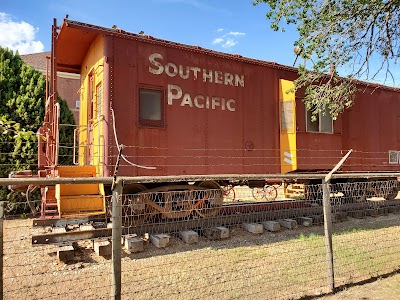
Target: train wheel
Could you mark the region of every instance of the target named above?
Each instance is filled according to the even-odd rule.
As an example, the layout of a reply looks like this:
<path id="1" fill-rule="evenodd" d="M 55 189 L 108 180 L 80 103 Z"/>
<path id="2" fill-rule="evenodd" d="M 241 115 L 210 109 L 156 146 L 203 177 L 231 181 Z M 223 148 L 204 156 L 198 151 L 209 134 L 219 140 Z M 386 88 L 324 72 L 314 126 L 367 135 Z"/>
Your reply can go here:
<path id="1" fill-rule="evenodd" d="M 198 215 L 202 217 L 208 217 L 215 216 L 220 210 L 222 206 L 224 198 L 223 191 L 218 183 L 214 181 L 205 181 L 198 184 L 198 186 L 205 189 L 197 190 L 195 209 Z"/>
<path id="2" fill-rule="evenodd" d="M 275 186 L 271 185 L 266 185 L 264 188 L 264 192 L 266 200 L 271 201 L 275 200 L 276 199 L 278 194 L 277 189 Z"/>
<path id="3" fill-rule="evenodd" d="M 185 188 L 180 189 L 168 190 L 168 193 L 164 193 L 163 203 L 165 211 L 161 213 L 164 218 L 173 219 L 179 219 L 187 217 L 191 214 L 193 207 L 194 198 L 197 193 L 197 190 L 189 190 Z"/>
<path id="4" fill-rule="evenodd" d="M 222 189 L 224 197 L 224 200 L 228 200 L 226 201 L 231 202 L 235 201 L 236 196 L 234 188 L 232 185 L 225 185 L 227 186 L 223 186 Z"/>
<path id="5" fill-rule="evenodd" d="M 142 224 L 152 218 L 157 212 L 149 203 L 148 195 L 144 192 L 147 190 L 145 186 L 137 183 L 124 186 L 122 198 L 122 212 L 123 226 L 128 228 L 140 224 Z"/>
<path id="6" fill-rule="evenodd" d="M 264 188 L 260 188 L 256 187 L 252 189 L 252 195 L 255 200 L 259 201 L 265 198 L 265 195 Z"/>

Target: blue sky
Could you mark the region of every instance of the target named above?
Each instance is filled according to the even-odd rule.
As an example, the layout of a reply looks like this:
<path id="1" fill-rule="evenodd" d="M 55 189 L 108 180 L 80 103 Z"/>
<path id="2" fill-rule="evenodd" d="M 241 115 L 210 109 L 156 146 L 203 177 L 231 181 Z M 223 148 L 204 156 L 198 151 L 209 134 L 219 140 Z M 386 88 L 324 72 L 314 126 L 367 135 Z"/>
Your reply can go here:
<path id="1" fill-rule="evenodd" d="M 298 38 L 294 27 L 287 27 L 285 32 L 274 32 L 269 27 L 269 23 L 266 19 L 267 5 L 261 4 L 253 7 L 251 0 L 121 0 L 110 1 L 95 0 L 0 0 L 0 45 L 14 50 L 18 49 L 21 54 L 25 54 L 50 50 L 51 32 L 51 24 L 56 17 L 59 25 L 67 13 L 70 19 L 86 23 L 108 27 L 115 25 L 124 30 L 130 32 L 138 33 L 143 30 L 147 34 L 159 38 L 190 45 L 194 45 L 219 51 L 241 55 L 247 57 L 280 63 L 286 65 L 293 65 L 295 58 L 293 42 Z M 385 84 L 399 86 L 400 80 L 400 68 L 396 65 L 392 65 L 391 70 L 395 75 L 395 83 L 390 78 Z M 384 74 L 377 76 L 375 81 L 384 84 Z M 370 62 L 372 66 L 379 66 L 379 58 Z"/>
<path id="2" fill-rule="evenodd" d="M 155 37 L 191 45 L 195 45 L 224 52 L 290 65 L 294 62 L 293 44 L 296 39 L 296 33 L 293 27 L 284 33 L 272 32 L 265 17 L 267 10 L 267 5 L 252 6 L 251 0 L 140 0 L 123 1 L 61 0 L 54 1 L 46 0 L 1 0 L 0 5 L 0 45 L 19 50 L 23 54 L 50 50 L 50 36 L 53 17 L 60 23 L 67 13 L 70 19 L 92 24 L 108 27 L 115 25 L 124 30 L 137 33 L 142 30 L 147 34 Z"/>

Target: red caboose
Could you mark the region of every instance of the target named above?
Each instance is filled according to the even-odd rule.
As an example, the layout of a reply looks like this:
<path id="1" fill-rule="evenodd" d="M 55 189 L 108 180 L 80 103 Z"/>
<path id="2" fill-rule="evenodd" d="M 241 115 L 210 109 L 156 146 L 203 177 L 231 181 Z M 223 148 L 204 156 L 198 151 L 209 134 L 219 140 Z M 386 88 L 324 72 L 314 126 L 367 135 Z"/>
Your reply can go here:
<path id="1" fill-rule="evenodd" d="M 146 35 L 127 33 L 122 30 L 99 27 L 65 19 L 60 28 L 53 31 L 52 60 L 54 71 L 81 74 L 80 103 L 79 154 L 79 166 L 93 166 L 90 170 L 99 176 L 111 176 L 118 156 L 118 144 L 125 145 L 119 175 L 133 176 L 233 174 L 260 174 L 326 170 L 332 168 L 349 149 L 356 150 L 343 167 L 342 171 L 398 171 L 400 138 L 399 127 L 400 114 L 395 107 L 400 101 L 399 89 L 360 83 L 363 92 L 358 93 L 353 107 L 333 122 L 330 116 L 321 114 L 316 122 L 311 122 L 311 114 L 305 110 L 301 94 L 288 93 L 297 75 L 295 68 L 268 62 L 256 60 L 162 40 Z M 40 161 L 41 167 L 55 166 L 56 150 L 48 146 Z M 44 130 L 50 136 L 49 141 L 56 140 L 56 128 Z M 54 122 L 55 113 L 49 108 L 48 123 Z M 83 173 L 76 167 L 76 177 Z M 205 186 L 214 188 L 219 186 L 212 184 Z M 64 172 L 61 167 L 57 167 L 60 174 Z"/>

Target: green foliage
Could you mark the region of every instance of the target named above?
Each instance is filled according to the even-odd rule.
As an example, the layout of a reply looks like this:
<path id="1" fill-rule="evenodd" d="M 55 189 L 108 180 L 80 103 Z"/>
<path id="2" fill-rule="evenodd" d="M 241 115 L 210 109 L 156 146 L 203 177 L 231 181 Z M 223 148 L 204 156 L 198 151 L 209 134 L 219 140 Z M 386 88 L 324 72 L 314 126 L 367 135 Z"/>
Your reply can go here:
<path id="1" fill-rule="evenodd" d="M 44 119 L 45 105 L 45 78 L 40 72 L 25 64 L 20 57 L 18 53 L 14 54 L 11 50 L 0 47 L 0 129 L 2 134 L 0 134 L 0 177 L 7 177 L 11 171 L 28 169 L 35 170 L 37 167 L 37 137 L 36 132 L 42 124 Z M 69 110 L 65 100 L 58 99 L 61 109 L 60 124 L 75 124 L 71 111 Z M 71 146 L 72 142 L 73 127 L 60 127 L 60 144 Z M 72 163 L 72 149 L 64 148 L 59 150 L 64 157 L 60 161 L 64 163 Z M 0 198 L 5 199 L 16 199 L 17 195 L 13 193 L 9 193 L 5 188 L 0 189 Z"/>
<path id="2" fill-rule="evenodd" d="M 384 73 L 386 79 L 390 78 L 394 79 L 390 71 L 390 62 L 396 62 L 400 55 L 400 46 L 398 42 L 400 33 L 398 22 L 400 15 L 400 0 L 394 0 L 301 0 L 254 0 L 253 5 L 264 3 L 270 7 L 265 17 L 272 22 L 270 26 L 275 31 L 284 31 L 286 25 L 295 25 L 300 38 L 293 43 L 297 48 L 296 54 L 304 59 L 304 65 L 299 68 L 299 77 L 296 81 L 296 90 L 305 88 L 305 97 L 304 101 L 308 109 L 313 108 L 315 114 L 329 110 L 333 118 L 353 103 L 354 95 L 357 91 L 356 79 L 373 80 L 380 74 Z M 372 72 L 371 63 L 371 57 L 380 58 L 380 63 Z M 339 69 L 347 74 L 341 78 L 337 77 Z M 312 63 L 312 68 L 306 68 L 307 61 Z"/>
<path id="3" fill-rule="evenodd" d="M 310 233 L 309 235 L 301 233 L 300 234 L 298 238 L 299 240 L 303 241 L 312 240 L 316 240 L 321 238 L 321 236 L 315 233 Z"/>
<path id="4" fill-rule="evenodd" d="M 69 125 L 75 125 L 75 122 L 73 114 L 69 108 L 66 100 L 58 98 L 58 102 L 60 106 L 60 133 L 59 138 L 60 142 L 59 157 L 58 165 L 73 165 L 73 149 L 72 151 L 73 141 L 74 127 Z"/>
<path id="5" fill-rule="evenodd" d="M 0 177 L 6 177 L 11 170 L 28 169 L 37 162 L 36 138 L 35 133 L 43 121 L 44 110 L 45 80 L 41 73 L 24 64 L 18 53 L 14 54 L 11 50 L 0 47 L 0 88 L 1 92 L 0 111 L 1 124 L 3 133 L 0 137 L 0 146 L 2 155 L 0 159 Z"/>

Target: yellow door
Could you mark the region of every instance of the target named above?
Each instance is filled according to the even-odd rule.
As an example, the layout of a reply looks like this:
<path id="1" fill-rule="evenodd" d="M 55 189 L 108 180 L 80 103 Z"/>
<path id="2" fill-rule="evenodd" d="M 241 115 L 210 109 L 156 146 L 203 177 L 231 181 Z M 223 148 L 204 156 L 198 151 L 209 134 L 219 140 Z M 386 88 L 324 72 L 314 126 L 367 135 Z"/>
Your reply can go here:
<path id="1" fill-rule="evenodd" d="M 293 171 L 297 169 L 297 161 L 296 138 L 296 113 L 295 92 L 287 92 L 294 88 L 294 82 L 286 80 L 280 79 L 280 97 L 279 101 L 280 113 L 280 147 L 281 173 L 287 173 Z"/>

